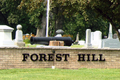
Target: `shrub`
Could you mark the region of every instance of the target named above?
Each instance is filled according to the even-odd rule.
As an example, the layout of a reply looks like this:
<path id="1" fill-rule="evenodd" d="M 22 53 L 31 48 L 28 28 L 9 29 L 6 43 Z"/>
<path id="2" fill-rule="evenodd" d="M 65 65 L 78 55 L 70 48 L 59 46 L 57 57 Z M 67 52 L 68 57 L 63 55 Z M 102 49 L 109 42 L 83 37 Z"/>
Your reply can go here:
<path id="1" fill-rule="evenodd" d="M 24 39 L 23 41 L 26 43 L 24 44 L 29 43 L 30 43 L 30 39 Z"/>

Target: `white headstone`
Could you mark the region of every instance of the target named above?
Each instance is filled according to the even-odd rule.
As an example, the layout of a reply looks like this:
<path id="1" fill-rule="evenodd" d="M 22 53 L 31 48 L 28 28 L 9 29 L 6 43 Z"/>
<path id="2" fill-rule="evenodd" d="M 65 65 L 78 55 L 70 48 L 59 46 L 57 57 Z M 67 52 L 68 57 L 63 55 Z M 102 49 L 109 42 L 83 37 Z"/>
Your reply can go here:
<path id="1" fill-rule="evenodd" d="M 94 43 L 94 32 L 91 32 L 91 44 Z"/>
<path id="2" fill-rule="evenodd" d="M 22 29 L 22 26 L 21 25 L 17 25 L 17 29 L 15 37 L 15 42 L 23 42 L 23 33 L 21 29 Z"/>
<path id="3" fill-rule="evenodd" d="M 19 46 L 20 47 L 24 47 L 25 45 L 25 43 L 23 41 L 23 33 L 21 29 L 22 29 L 22 27 L 19 23 L 19 25 L 17 25 L 16 29 L 17 27 L 17 29 L 15 37 L 15 45 Z"/>
<path id="4" fill-rule="evenodd" d="M 101 48 L 102 40 L 102 32 L 100 31 L 94 31 L 96 32 L 92 32 L 91 38 L 93 38 L 92 41 L 92 46 L 95 48 Z"/>
<path id="5" fill-rule="evenodd" d="M 6 25 L 0 25 L 0 38 L 1 36 L 0 43 L 0 47 L 16 47 L 18 46 L 14 45 L 14 41 L 12 41 L 12 35 L 11 34 L 14 29 Z"/>
<path id="6" fill-rule="evenodd" d="M 112 25 L 110 23 L 109 28 L 109 30 L 108 39 L 112 39 Z"/>
<path id="7" fill-rule="evenodd" d="M 77 44 L 81 45 L 85 45 L 85 41 L 83 40 L 81 40 L 77 42 L 79 43 Z"/>
<path id="8" fill-rule="evenodd" d="M 86 46 L 87 48 L 91 48 L 92 47 L 91 40 L 91 29 L 87 29 L 86 32 Z"/>

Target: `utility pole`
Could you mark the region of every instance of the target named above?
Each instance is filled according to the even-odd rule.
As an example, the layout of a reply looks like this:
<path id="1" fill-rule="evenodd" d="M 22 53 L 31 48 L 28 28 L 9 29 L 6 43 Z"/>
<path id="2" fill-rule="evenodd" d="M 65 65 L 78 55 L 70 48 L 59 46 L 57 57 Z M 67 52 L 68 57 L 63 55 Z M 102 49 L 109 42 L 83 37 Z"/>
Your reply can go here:
<path id="1" fill-rule="evenodd" d="M 46 37 L 48 37 L 48 33 L 49 21 L 49 12 L 50 8 L 49 3 L 50 5 L 50 0 L 47 0 L 47 11 L 46 24 Z"/>

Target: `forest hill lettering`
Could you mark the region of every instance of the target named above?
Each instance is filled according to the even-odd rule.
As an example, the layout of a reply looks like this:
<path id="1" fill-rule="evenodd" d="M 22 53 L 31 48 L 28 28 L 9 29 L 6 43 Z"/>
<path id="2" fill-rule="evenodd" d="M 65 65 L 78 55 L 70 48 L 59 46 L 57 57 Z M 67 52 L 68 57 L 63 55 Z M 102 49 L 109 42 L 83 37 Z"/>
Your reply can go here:
<path id="1" fill-rule="evenodd" d="M 71 55 L 67 54 L 55 54 L 57 55 L 53 54 L 33 54 L 31 55 L 26 53 L 24 54 L 23 55 L 23 60 L 21 61 L 25 61 L 29 58 L 33 61 L 54 61 L 54 60 L 58 61 L 62 61 L 64 57 L 64 61 L 68 61 L 68 57 Z M 55 59 L 55 57 L 56 57 L 56 58 Z"/>
<path id="2" fill-rule="evenodd" d="M 33 53 L 35 54 L 24 53 L 22 54 L 23 56 L 23 60 L 21 61 L 27 61 L 29 59 L 32 61 L 56 61 L 54 60 L 59 61 L 68 61 L 70 56 L 70 54 L 37 54 Z M 103 58 L 103 54 L 99 54 L 97 57 L 96 54 L 79 54 L 77 55 L 78 57 L 77 61 L 105 61 L 105 58 Z"/>
<path id="3" fill-rule="evenodd" d="M 101 54 L 99 54 L 99 57 L 96 57 L 96 54 L 78 54 L 78 61 L 105 61 L 105 59 L 103 59 L 103 55 Z M 90 56 L 91 56 L 91 57 L 90 58 Z M 88 58 L 85 58 L 86 57 Z"/>

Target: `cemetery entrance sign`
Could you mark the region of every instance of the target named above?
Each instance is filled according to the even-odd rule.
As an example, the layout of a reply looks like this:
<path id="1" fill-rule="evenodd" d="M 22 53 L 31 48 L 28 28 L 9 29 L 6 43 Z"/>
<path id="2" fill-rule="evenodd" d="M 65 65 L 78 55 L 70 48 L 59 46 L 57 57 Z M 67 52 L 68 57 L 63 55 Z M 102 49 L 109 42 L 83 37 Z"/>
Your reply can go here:
<path id="1" fill-rule="evenodd" d="M 58 47 L 54 48 L 50 47 L 44 48 L 24 48 L 13 47 L 9 48 L 0 48 L 0 69 L 4 69 L 19 68 L 52 68 L 50 67 L 55 66 L 57 68 L 71 69 L 88 68 L 120 68 L 120 49 L 98 49 L 76 48 Z"/>

